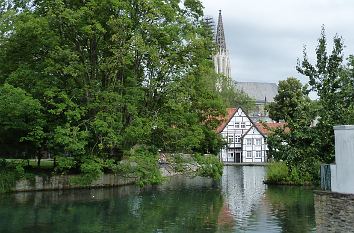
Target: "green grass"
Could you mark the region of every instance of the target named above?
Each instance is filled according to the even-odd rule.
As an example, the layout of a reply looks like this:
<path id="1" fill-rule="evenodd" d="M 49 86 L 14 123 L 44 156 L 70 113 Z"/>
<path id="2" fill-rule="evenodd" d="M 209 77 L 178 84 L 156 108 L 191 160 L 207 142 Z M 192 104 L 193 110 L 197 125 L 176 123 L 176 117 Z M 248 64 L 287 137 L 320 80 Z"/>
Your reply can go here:
<path id="1" fill-rule="evenodd" d="M 54 160 L 52 159 L 42 159 L 40 164 L 40 168 L 43 169 L 53 169 L 54 165 Z M 30 167 L 37 168 L 37 159 L 28 159 L 30 160 L 22 159 L 7 159 L 5 160 L 9 162 L 14 161 L 20 161 L 22 160 L 28 162 Z"/>

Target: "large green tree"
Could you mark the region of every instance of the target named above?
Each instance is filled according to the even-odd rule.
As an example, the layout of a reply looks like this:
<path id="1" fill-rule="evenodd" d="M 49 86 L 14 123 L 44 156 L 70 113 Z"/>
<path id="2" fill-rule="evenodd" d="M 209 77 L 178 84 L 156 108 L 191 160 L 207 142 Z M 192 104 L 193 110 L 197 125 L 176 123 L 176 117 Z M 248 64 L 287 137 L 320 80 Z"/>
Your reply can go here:
<path id="1" fill-rule="evenodd" d="M 305 49 L 303 59 L 298 61 L 297 71 L 309 78 L 309 85 L 303 88 L 299 81 L 291 78 L 285 81 L 279 82 L 279 93 L 276 97 L 274 103 L 269 106 L 270 115 L 276 120 L 282 120 L 286 121 L 287 130 L 281 129 L 277 129 L 268 139 L 271 154 L 278 160 L 285 160 L 292 173 L 291 177 L 300 177 L 309 181 L 318 180 L 318 165 L 321 163 L 331 163 L 334 159 L 334 134 L 333 125 L 349 124 L 353 124 L 354 108 L 354 75 L 352 67 L 353 61 L 353 56 L 348 57 L 348 64 L 344 63 L 343 49 L 344 47 L 342 38 L 336 36 L 333 41 L 333 48 L 330 54 L 328 54 L 327 44 L 324 29 L 322 29 L 321 36 L 318 41 L 318 45 L 316 49 L 317 59 L 316 64 L 311 64 Z M 318 95 L 318 100 L 314 101 L 309 101 L 308 94 L 311 90 Z"/>
<path id="2" fill-rule="evenodd" d="M 351 55 L 348 59 L 349 64 L 345 64 L 343 52 L 344 46 L 342 38 L 337 36 L 333 39 L 333 48 L 329 55 L 328 51 L 324 27 L 318 42 L 318 46 L 316 50 L 317 58 L 316 64 L 312 65 L 309 60 L 305 50 L 303 60 L 298 62 L 297 70 L 302 74 L 309 78 L 309 82 L 310 90 L 316 92 L 319 98 L 318 103 L 319 109 L 317 113 L 318 119 L 318 123 L 315 128 L 316 134 L 322 136 L 316 140 L 317 153 L 322 156 L 325 162 L 332 162 L 334 158 L 334 134 L 333 125 L 349 124 L 353 124 L 354 95 L 353 97 L 354 85 L 353 87 L 354 79 L 353 70 L 350 65 L 354 62 Z"/>
<path id="3" fill-rule="evenodd" d="M 44 136 L 40 147 L 58 154 L 70 154 L 79 157 L 94 154 L 119 158 L 123 152 L 138 144 L 143 144 L 170 151 L 209 151 L 221 142 L 213 130 L 217 123 L 216 116 L 223 114 L 224 104 L 208 80 L 215 75 L 210 57 L 213 53 L 214 45 L 202 20 L 202 6 L 199 0 L 156 0 L 112 0 L 66 1 L 62 0 L 50 1 L 37 0 L 35 1 L 6 1 L 1 6 L 1 22 L 5 22 L 0 28 L 0 85 L 7 83 L 28 93 L 43 106 Z M 206 144 L 208 137 L 215 138 Z"/>

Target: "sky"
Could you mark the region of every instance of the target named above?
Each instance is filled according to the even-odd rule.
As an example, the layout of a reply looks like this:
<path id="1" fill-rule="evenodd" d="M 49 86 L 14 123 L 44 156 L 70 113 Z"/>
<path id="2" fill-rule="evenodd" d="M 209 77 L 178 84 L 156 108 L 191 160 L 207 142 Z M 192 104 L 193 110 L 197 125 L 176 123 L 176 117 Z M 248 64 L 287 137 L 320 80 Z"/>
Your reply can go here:
<path id="1" fill-rule="evenodd" d="M 354 54 L 354 1 L 350 0 L 201 0 L 205 8 L 204 14 L 213 17 L 217 24 L 218 12 L 222 10 L 223 20 L 227 47 L 230 55 L 232 75 L 233 80 L 244 82 L 277 82 L 291 76 L 300 79 L 303 83 L 307 83 L 308 79 L 300 75 L 296 70 L 297 59 L 303 57 L 303 49 L 305 45 L 310 59 L 315 62 L 315 49 L 317 45 L 317 41 L 320 36 L 322 24 L 325 27 L 329 49 L 331 51 L 333 38 L 336 34 L 343 37 L 345 46 L 344 55 Z"/>

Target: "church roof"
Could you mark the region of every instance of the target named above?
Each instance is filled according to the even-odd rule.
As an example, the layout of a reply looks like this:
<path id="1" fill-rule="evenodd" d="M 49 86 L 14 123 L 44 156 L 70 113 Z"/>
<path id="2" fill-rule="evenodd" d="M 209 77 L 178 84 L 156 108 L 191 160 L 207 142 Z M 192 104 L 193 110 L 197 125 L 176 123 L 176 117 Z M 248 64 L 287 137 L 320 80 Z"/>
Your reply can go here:
<path id="1" fill-rule="evenodd" d="M 274 83 L 253 82 L 236 82 L 236 87 L 237 89 L 242 91 L 249 95 L 250 97 L 256 100 L 256 103 L 273 102 L 274 102 L 274 98 L 278 93 L 278 86 Z"/>

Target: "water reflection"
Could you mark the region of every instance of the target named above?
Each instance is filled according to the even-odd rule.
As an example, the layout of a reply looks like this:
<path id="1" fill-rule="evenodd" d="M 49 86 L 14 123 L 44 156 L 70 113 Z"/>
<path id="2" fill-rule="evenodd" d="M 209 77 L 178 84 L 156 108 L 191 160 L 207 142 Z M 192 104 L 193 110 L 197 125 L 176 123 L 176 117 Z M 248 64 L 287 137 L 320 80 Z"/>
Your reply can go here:
<path id="1" fill-rule="evenodd" d="M 220 185 L 216 186 L 211 180 L 202 178 L 187 179 L 183 177 L 175 177 L 168 182 L 160 186 L 141 189 L 135 186 L 126 186 L 118 188 L 27 193 L 0 195 L 0 232 L 5 233 L 33 233 L 52 232 L 56 233 L 95 232 L 113 232 L 180 233 L 191 232 L 195 233 L 268 232 L 313 232 L 315 228 L 313 201 L 313 195 L 311 190 L 297 187 L 268 187 L 262 183 L 266 170 L 262 167 L 225 167 L 224 175 Z"/>
<path id="2" fill-rule="evenodd" d="M 0 233 L 21 232 L 31 233 L 52 232 L 64 233 L 83 232 L 183 232 L 216 232 L 218 216 L 223 203 L 223 197 L 219 189 L 213 187 L 211 181 L 207 179 L 198 178 L 185 180 L 184 178 L 175 177 L 170 182 L 158 187 L 148 188 L 142 190 L 134 186 L 126 186 L 121 188 L 107 189 L 77 190 L 72 191 L 50 192 L 23 193 L 0 196 Z"/>
<path id="3" fill-rule="evenodd" d="M 222 211 L 222 216 L 227 220 L 227 224 L 219 224 L 219 232 L 315 232 L 315 222 L 312 190 L 302 187 L 280 186 L 273 186 L 267 187 L 263 182 L 265 175 L 265 167 L 225 167 L 224 174 L 222 181 L 222 189 L 225 197 L 225 202 Z"/>

